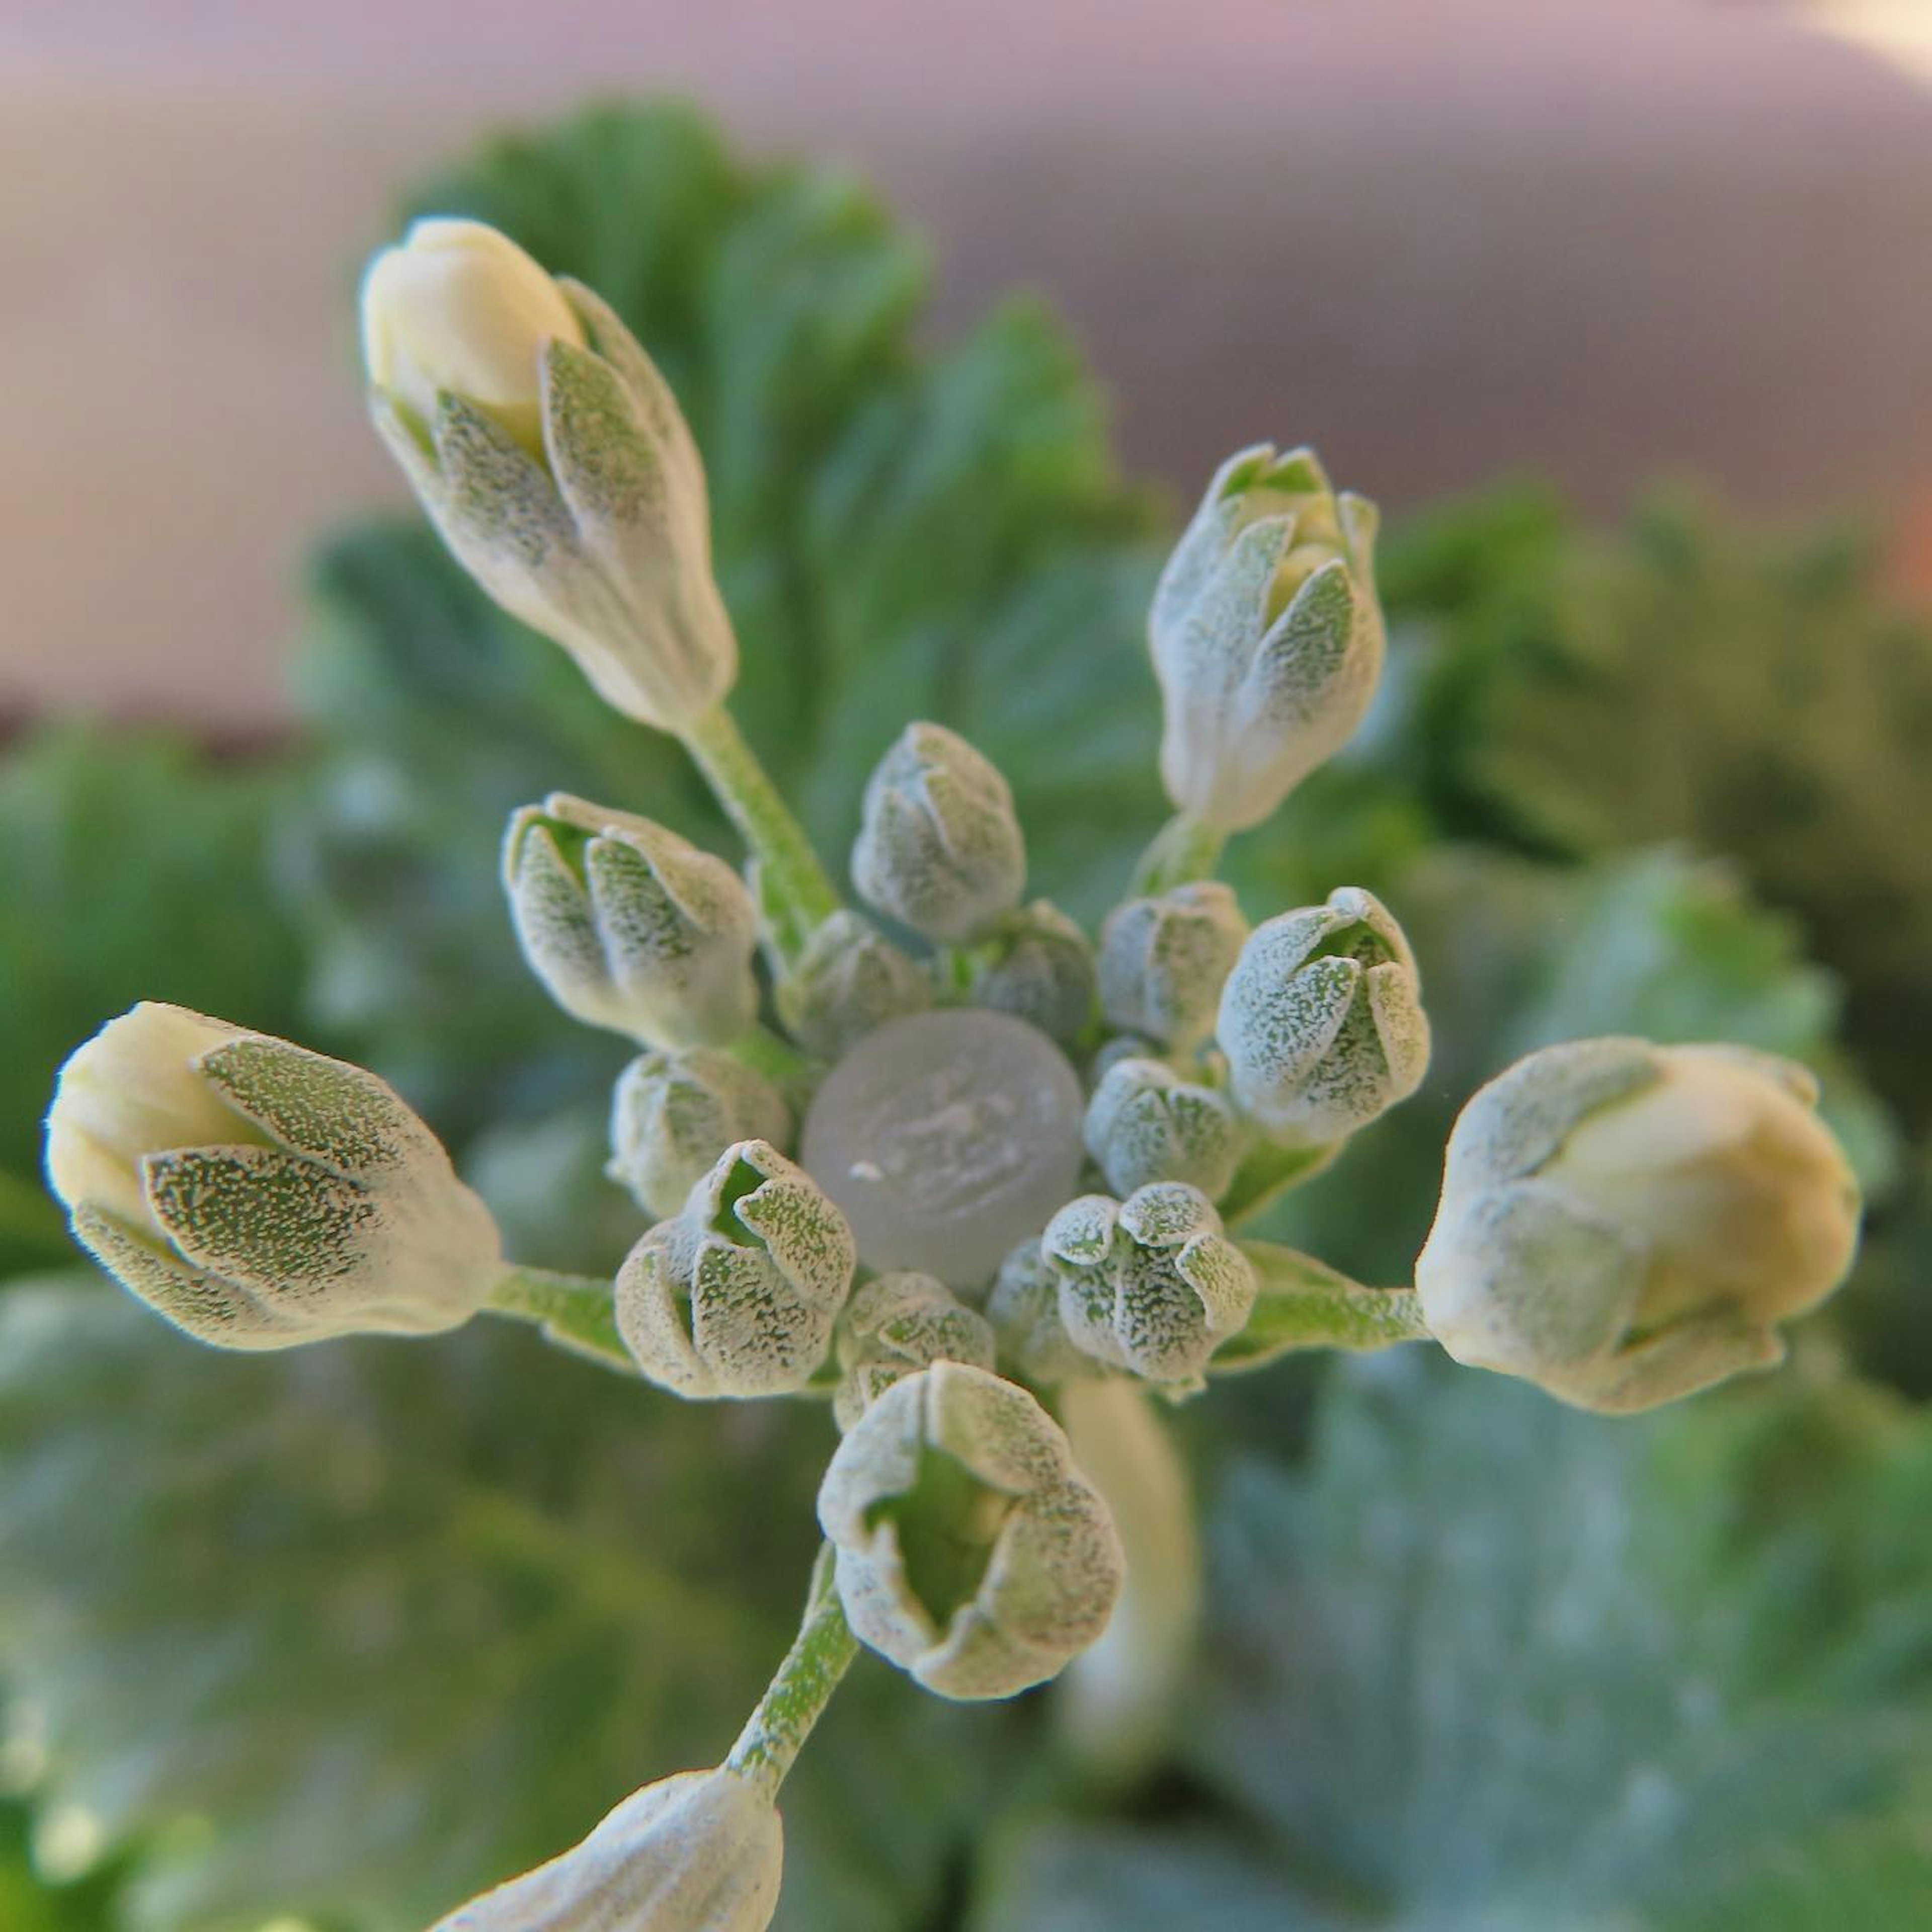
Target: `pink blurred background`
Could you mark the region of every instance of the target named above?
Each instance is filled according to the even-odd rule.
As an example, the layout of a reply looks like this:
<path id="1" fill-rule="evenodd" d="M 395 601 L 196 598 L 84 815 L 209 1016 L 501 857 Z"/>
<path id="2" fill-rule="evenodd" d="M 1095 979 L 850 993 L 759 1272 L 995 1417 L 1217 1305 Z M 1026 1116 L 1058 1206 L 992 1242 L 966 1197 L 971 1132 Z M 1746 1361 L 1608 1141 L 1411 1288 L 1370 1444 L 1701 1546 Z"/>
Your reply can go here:
<path id="1" fill-rule="evenodd" d="M 1931 530 L 1932 352 L 1932 0 L 1062 0 L 940 6 L 868 0 L 334 0 L 326 8 L 224 0 L 17 1 L 0 16 L 0 569 L 10 592 L 0 644 L 0 718 L 73 704 L 252 730 L 279 718 L 296 560 L 317 527 L 398 489 L 362 417 L 348 319 L 356 265 L 384 232 L 395 184 L 491 124 L 536 118 L 591 93 L 685 91 L 710 106 L 752 148 L 829 154 L 861 170 L 934 244 L 941 333 L 1016 282 L 1046 291 L 1067 314 L 1112 392 L 1126 459 L 1188 490 L 1228 446 L 1259 436 L 1316 441 L 1340 476 L 1397 508 L 1518 472 L 1545 474 L 1604 513 L 1660 475 L 1693 475 L 1764 513 L 1806 516 L 1854 508 Z"/>

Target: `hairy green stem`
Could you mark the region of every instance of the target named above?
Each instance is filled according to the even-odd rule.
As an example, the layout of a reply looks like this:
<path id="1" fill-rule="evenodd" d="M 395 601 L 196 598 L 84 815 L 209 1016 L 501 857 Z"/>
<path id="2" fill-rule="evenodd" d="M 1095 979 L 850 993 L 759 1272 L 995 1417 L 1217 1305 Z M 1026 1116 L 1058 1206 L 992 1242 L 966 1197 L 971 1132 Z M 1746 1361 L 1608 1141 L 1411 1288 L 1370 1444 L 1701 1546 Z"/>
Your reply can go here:
<path id="1" fill-rule="evenodd" d="M 806 1609 L 797 1636 L 730 1752 L 725 1768 L 774 1797 L 856 1654 L 857 1645 L 845 1618 L 833 1578 L 832 1552 L 828 1545 L 821 1548 Z"/>
<path id="2" fill-rule="evenodd" d="M 616 1327 L 611 1283 L 607 1280 L 512 1265 L 494 1286 L 486 1306 L 490 1312 L 537 1324 L 546 1340 L 632 1375 L 637 1367 Z"/>
<path id="3" fill-rule="evenodd" d="M 812 932 L 839 908 L 840 896 L 802 829 L 726 710 L 721 705 L 694 722 L 680 734 L 682 742 L 758 863 L 760 895 L 772 920 L 774 944 L 784 962 L 796 962 Z"/>
<path id="4" fill-rule="evenodd" d="M 1227 835 L 1180 813 L 1171 818 L 1147 847 L 1137 866 L 1131 890 L 1135 897 L 1154 897 L 1177 886 L 1211 878 L 1216 871 Z"/>
<path id="5" fill-rule="evenodd" d="M 810 1090 L 823 1070 L 812 1058 L 769 1028 L 760 1024 L 733 1041 L 726 1050 L 742 1064 L 761 1075 L 794 1097 Z"/>
<path id="6" fill-rule="evenodd" d="M 1264 1141 L 1253 1145 L 1243 1158 L 1220 1206 L 1224 1222 L 1232 1229 L 1254 1218 L 1288 1191 L 1324 1171 L 1346 1143 L 1340 1142 L 1314 1147 L 1288 1148 Z"/>
<path id="7" fill-rule="evenodd" d="M 1354 1282 L 1314 1257 L 1276 1244 L 1244 1240 L 1238 1244 L 1256 1271 L 1259 1293 L 1246 1328 L 1217 1350 L 1210 1364 L 1210 1374 L 1239 1372 L 1264 1366 L 1284 1354 L 1318 1348 L 1364 1352 L 1431 1337 L 1413 1288 L 1371 1288 Z"/>

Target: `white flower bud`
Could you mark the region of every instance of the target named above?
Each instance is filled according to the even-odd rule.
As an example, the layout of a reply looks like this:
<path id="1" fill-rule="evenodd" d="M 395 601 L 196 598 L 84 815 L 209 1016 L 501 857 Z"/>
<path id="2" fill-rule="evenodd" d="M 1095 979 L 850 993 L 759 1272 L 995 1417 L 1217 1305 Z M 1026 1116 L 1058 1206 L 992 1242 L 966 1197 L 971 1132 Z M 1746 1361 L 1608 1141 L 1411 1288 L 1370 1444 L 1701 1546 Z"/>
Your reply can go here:
<path id="1" fill-rule="evenodd" d="M 425 1334 L 457 1327 L 482 1306 L 502 1270 L 496 1228 L 482 1202 L 458 1180 L 441 1144 L 393 1090 L 371 1073 L 285 1042 L 170 1005 L 143 1002 L 110 1023 L 65 1063 L 47 1124 L 46 1170 L 80 1241 L 125 1287 L 186 1331 L 219 1346 L 260 1351 L 352 1333 Z"/>
<path id="2" fill-rule="evenodd" d="M 1261 446 L 1241 452 L 1222 466 L 1164 570 L 1151 605 L 1148 635 L 1166 708 L 1161 773 L 1173 803 L 1192 819 L 1224 832 L 1239 831 L 1268 819 L 1292 788 L 1345 744 L 1365 716 L 1381 674 L 1386 637 L 1372 577 L 1376 512 L 1364 498 L 1334 492 L 1313 452 Z"/>
<path id="3" fill-rule="evenodd" d="M 1103 1631 L 1121 1583 L 1124 1564 L 1118 1538 L 1103 1502 L 1075 1467 L 1064 1434 L 1030 1393 L 980 1367 L 944 1361 L 900 1380 L 878 1397 L 844 1437 L 827 1468 L 818 1497 L 819 1520 L 836 1552 L 836 1582 L 854 1634 L 938 1694 L 961 1700 L 1008 1697 L 1052 1677 Z"/>
<path id="4" fill-rule="evenodd" d="M 619 1330 L 644 1375 L 687 1398 L 757 1397 L 801 1389 L 826 1358 L 856 1261 L 852 1234 L 842 1214 L 809 1176 L 764 1141 L 750 1140 L 729 1148 L 693 1189 L 682 1214 L 651 1228 L 628 1256 L 616 1277 L 614 1306 Z"/>
<path id="5" fill-rule="evenodd" d="M 782 1879 L 783 1829 L 770 1796 L 727 1769 L 680 1773 L 648 1785 L 620 1804 L 578 1844 L 556 1858 L 490 1891 L 437 1922 L 431 1932 L 765 1932 L 775 1913 Z"/>
<path id="6" fill-rule="evenodd" d="M 1024 1019 L 1065 1047 L 1078 1043 L 1094 1017 L 1097 980 L 1093 947 L 1077 923 L 1052 903 L 1042 898 L 1012 914 L 999 925 L 985 956 L 974 963 L 970 990 L 972 1004 Z"/>
<path id="7" fill-rule="evenodd" d="M 956 734 L 932 723 L 915 723 L 908 726 L 880 762 L 866 787 L 862 828 L 852 854 L 853 882 L 866 902 L 939 944 L 959 944 L 976 938 L 1018 902 L 1026 871 L 1023 841 L 1007 782 L 989 762 Z"/>
<path id="8" fill-rule="evenodd" d="M 1050 1388 L 1073 1379 L 1093 1377 L 1100 1372 L 1094 1360 L 1074 1346 L 1060 1314 L 1059 1275 L 1042 1252 L 1040 1241 L 1034 1238 L 1015 1246 L 1002 1263 L 986 1301 L 986 1312 L 996 1337 L 998 1364 L 1036 1386 Z"/>
<path id="9" fill-rule="evenodd" d="M 1804 1069 L 1772 1056 L 1720 1045 L 1658 1046 L 1639 1039 L 1609 1038 L 1568 1043 L 1532 1054 L 1480 1090 L 1462 1112 L 1449 1142 L 1442 1204 L 1415 1274 L 1426 1323 L 1459 1361 L 1528 1378 L 1566 1402 L 1609 1413 L 1643 1409 L 1782 1358 L 1776 1324 L 1816 1305 L 1844 1278 L 1857 1244 L 1859 1192 L 1840 1148 L 1814 1112 L 1816 1086 Z"/>
<path id="10" fill-rule="evenodd" d="M 1124 1058 L 1111 1064 L 1090 1101 L 1085 1124 L 1085 1144 L 1112 1190 L 1124 1196 L 1156 1181 L 1184 1182 L 1214 1200 L 1232 1184 L 1244 1149 L 1241 1128 L 1226 1098 L 1210 1088 L 1187 1081 L 1164 1062 L 1148 1058 Z"/>
<path id="11" fill-rule="evenodd" d="M 1339 888 L 1323 905 L 1287 913 L 1264 922 L 1248 940 L 1222 992 L 1217 1034 L 1228 1064 L 1233 1096 L 1242 1112 L 1284 1145 L 1320 1144 L 1344 1138 L 1417 1090 L 1427 1068 L 1431 1040 L 1414 956 L 1400 928 L 1374 896 L 1358 888 Z"/>
<path id="12" fill-rule="evenodd" d="M 716 1048 L 694 1048 L 674 1053 L 649 1053 L 630 1063 L 614 1090 L 608 1175 L 626 1187 L 647 1212 L 662 1218 L 679 1213 L 694 1186 L 733 1143 L 758 1138 L 781 1147 L 790 1139 L 792 1114 L 783 1094 L 764 1076 Z"/>
<path id="13" fill-rule="evenodd" d="M 1253 1268 L 1237 1244 L 1226 1238 L 1214 1204 L 1197 1189 L 1178 1183 L 1142 1186 L 1123 1202 L 1102 1195 L 1084 1196 L 1068 1204 L 1048 1225 L 1040 1248 L 1058 1275 L 1060 1317 L 1074 1345 L 1100 1362 L 1185 1392 L 1198 1388 L 1214 1350 L 1245 1326 L 1258 1292 Z"/>
<path id="14" fill-rule="evenodd" d="M 833 1397 L 835 1417 L 842 1430 L 849 1430 L 872 1401 L 902 1378 L 940 1360 L 961 1362 L 992 1370 L 994 1361 L 994 1333 L 986 1317 L 962 1302 L 937 1278 L 913 1270 L 881 1275 L 854 1291 L 840 1322 L 836 1346 L 842 1376 Z"/>
<path id="15" fill-rule="evenodd" d="M 736 643 L 712 573 L 708 502 L 701 461 L 674 398 L 648 357 L 608 305 L 579 283 L 552 278 L 508 238 L 476 221 L 437 218 L 416 222 L 400 244 L 379 254 L 367 272 L 362 298 L 364 349 L 373 418 L 452 552 L 500 606 L 569 650 L 604 700 L 627 715 L 664 730 L 680 730 L 715 706 L 736 680 Z"/>
<path id="16" fill-rule="evenodd" d="M 785 1029 L 808 1052 L 829 1061 L 839 1058 L 862 1038 L 887 1022 L 928 1010 L 934 999 L 932 981 L 918 963 L 855 913 L 842 908 L 814 929 L 796 964 L 778 980 L 773 994 L 779 1018 Z"/>
<path id="17" fill-rule="evenodd" d="M 759 998 L 752 964 L 758 937 L 757 914 L 747 888 L 730 866 L 650 820 L 559 794 L 513 815 L 505 843 L 504 875 L 516 932 L 530 966 L 557 1003 L 574 1018 L 663 1048 L 729 1043 L 753 1024 Z"/>
<path id="18" fill-rule="evenodd" d="M 1132 900 L 1112 913 L 1102 928 L 1098 968 L 1102 1003 L 1107 1020 L 1114 1028 L 1152 1040 L 1175 1053 L 1192 1052 L 1212 1036 L 1221 991 L 1249 931 L 1232 890 L 1217 881 L 1185 884 L 1154 898 Z"/>

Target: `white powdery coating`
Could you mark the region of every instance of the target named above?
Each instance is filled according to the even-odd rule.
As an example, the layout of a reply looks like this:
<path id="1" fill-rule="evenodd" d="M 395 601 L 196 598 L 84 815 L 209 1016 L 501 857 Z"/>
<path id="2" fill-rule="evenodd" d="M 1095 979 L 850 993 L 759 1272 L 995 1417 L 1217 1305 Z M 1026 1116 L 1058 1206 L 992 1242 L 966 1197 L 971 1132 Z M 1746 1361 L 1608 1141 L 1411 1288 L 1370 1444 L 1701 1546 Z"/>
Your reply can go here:
<path id="1" fill-rule="evenodd" d="M 982 1369 L 945 1361 L 899 1381 L 878 1398 L 839 1444 L 820 1486 L 819 1520 L 837 1552 L 836 1581 L 854 1633 L 937 1694 L 962 1700 L 1006 1697 L 1048 1678 L 1103 1632 L 1122 1582 L 1125 1562 L 1106 1504 L 1075 1467 L 1064 1434 L 1030 1394 Z M 986 1542 L 986 1564 L 969 1597 L 938 1613 L 920 1599 L 906 1574 L 898 1525 L 924 1504 L 970 1511 L 972 1522 L 938 1525 Z M 973 1478 L 963 1501 L 949 1486 L 942 1502 L 922 1494 L 921 1477 L 934 1454 Z"/>
<path id="2" fill-rule="evenodd" d="M 1708 1046 L 1659 1047 L 1640 1040 L 1614 1038 L 1569 1043 L 1528 1056 L 1480 1090 L 1463 1111 L 1449 1143 L 1442 1202 L 1415 1273 L 1426 1321 L 1445 1349 L 1465 1363 L 1528 1377 L 1566 1401 L 1610 1413 L 1646 1408 L 1781 1357 L 1775 1324 L 1816 1304 L 1844 1278 L 1856 1244 L 1858 1190 L 1840 1149 L 1813 1112 L 1816 1088 L 1803 1068 L 1748 1049 Z"/>
<path id="3" fill-rule="evenodd" d="M 868 1034 L 832 1070 L 812 1102 L 802 1130 L 801 1162 L 850 1221 L 862 1259 L 876 1270 L 913 1269 L 933 1274 L 958 1290 L 983 1284 L 1016 1243 L 1038 1231 L 1078 1181 L 1084 1103 L 1078 1077 L 1061 1052 L 1038 1030 L 1006 1014 L 959 1009 L 900 1018 Z"/>
<path id="4" fill-rule="evenodd" d="M 1372 579 L 1376 512 L 1364 499 L 1334 492 L 1312 452 L 1260 446 L 1239 453 L 1221 467 L 1162 575 L 1150 613 L 1148 638 L 1165 704 L 1161 775 L 1175 806 L 1202 824 L 1234 832 L 1265 820 L 1292 787 L 1345 744 L 1366 713 L 1381 674 L 1386 639 Z"/>
<path id="5" fill-rule="evenodd" d="M 614 1286 L 615 1312 L 620 1334 L 644 1376 L 688 1398 L 754 1397 L 790 1393 L 802 1387 L 829 1354 L 836 1318 L 848 1294 L 856 1261 L 851 1231 L 835 1205 L 805 1172 L 765 1142 L 752 1140 L 729 1148 L 693 1189 L 682 1213 L 648 1231 L 621 1265 Z"/>
<path id="6" fill-rule="evenodd" d="M 1220 1093 L 1186 1080 L 1163 1061 L 1129 1057 L 1113 1060 L 1100 1081 L 1089 1106 L 1085 1130 L 1086 1144 L 1112 1189 L 1124 1196 L 1154 1182 L 1187 1183 L 1213 1200 L 1224 1194 L 1234 1178 L 1242 1152 L 1243 1134 L 1232 1110 Z"/>
<path id="7" fill-rule="evenodd" d="M 648 1053 L 629 1063 L 614 1088 L 608 1175 L 627 1187 L 646 1211 L 661 1218 L 679 1213 L 692 1189 L 732 1144 L 754 1138 L 782 1147 L 790 1138 L 791 1112 L 783 1095 L 770 1081 L 720 1050 L 698 1047 L 672 1054 Z"/>
<path id="8" fill-rule="evenodd" d="M 1212 1034 L 1223 986 L 1249 931 L 1232 890 L 1219 881 L 1198 881 L 1179 886 L 1156 897 L 1129 901 L 1110 914 L 1102 929 L 1097 967 L 1106 1018 L 1113 1027 L 1159 1042 L 1174 1052 L 1191 1052 Z"/>
<path id="9" fill-rule="evenodd" d="M 1008 783 L 993 765 L 958 734 L 934 724 L 910 724 L 884 758 L 866 786 L 862 828 L 851 856 L 854 885 L 868 904 L 940 944 L 958 944 L 974 939 L 1017 904 L 1024 880 L 1024 846 Z"/>
<path id="10" fill-rule="evenodd" d="M 47 1169 L 82 1243 L 132 1292 L 197 1338 L 229 1348 L 261 1351 L 351 1333 L 428 1334 L 456 1326 L 477 1312 L 501 1270 L 500 1239 L 484 1204 L 458 1180 L 441 1145 L 392 1088 L 364 1070 L 178 1008 L 146 1002 L 111 1023 L 66 1063 L 48 1124 Z"/>
<path id="11" fill-rule="evenodd" d="M 1060 1319 L 1072 1344 L 1096 1361 L 1183 1391 L 1197 1389 L 1214 1350 L 1246 1325 L 1258 1291 L 1253 1268 L 1237 1245 L 1225 1238 L 1220 1216 L 1204 1194 L 1185 1184 L 1162 1183 L 1142 1186 L 1122 1202 L 1096 1194 L 1071 1202 L 1048 1224 L 1040 1251 L 1057 1273 Z"/>
<path id="12" fill-rule="evenodd" d="M 575 1018 L 664 1048 L 729 1043 L 752 1024 L 758 999 L 752 962 L 758 939 L 758 916 L 746 887 L 730 867 L 652 821 L 558 793 L 513 816 L 506 842 L 503 872 L 517 933 L 529 964 L 558 1004 Z"/>
<path id="13" fill-rule="evenodd" d="M 932 980 L 915 961 L 856 914 L 842 908 L 814 928 L 800 961 L 776 984 L 774 1000 L 784 1028 L 810 1054 L 834 1060 L 870 1032 L 889 1021 L 928 1010 L 933 1003 Z"/>
<path id="14" fill-rule="evenodd" d="M 1431 1040 L 1413 956 L 1400 928 L 1373 895 L 1358 888 L 1340 888 L 1320 907 L 1298 909 L 1264 922 L 1249 938 L 1222 992 L 1216 1037 L 1228 1060 L 1230 1084 L 1242 1112 L 1286 1144 L 1327 1143 L 1346 1137 L 1416 1090 L 1427 1069 Z"/>
<path id="15" fill-rule="evenodd" d="M 493 1889 L 438 1922 L 430 1932 L 765 1932 L 775 1912 L 782 1880 L 783 1828 L 770 1800 L 728 1770 L 681 1773 L 648 1785 L 617 1805 L 580 1844 L 540 1867 Z"/>
<path id="16" fill-rule="evenodd" d="M 833 1397 L 834 1416 L 842 1430 L 849 1430 L 872 1401 L 903 1377 L 944 1360 L 992 1369 L 995 1362 L 994 1332 L 986 1316 L 962 1303 L 936 1277 L 911 1270 L 878 1276 L 854 1292 L 841 1318 L 835 1345 L 842 1377 Z"/>
<path id="17" fill-rule="evenodd" d="M 992 958 L 976 963 L 970 993 L 972 1004 L 1012 1015 L 1034 1025 L 1065 1047 L 1077 1045 L 1094 1017 L 1097 982 L 1094 950 L 1078 925 L 1049 902 L 1042 898 L 1007 918 L 994 936 Z"/>

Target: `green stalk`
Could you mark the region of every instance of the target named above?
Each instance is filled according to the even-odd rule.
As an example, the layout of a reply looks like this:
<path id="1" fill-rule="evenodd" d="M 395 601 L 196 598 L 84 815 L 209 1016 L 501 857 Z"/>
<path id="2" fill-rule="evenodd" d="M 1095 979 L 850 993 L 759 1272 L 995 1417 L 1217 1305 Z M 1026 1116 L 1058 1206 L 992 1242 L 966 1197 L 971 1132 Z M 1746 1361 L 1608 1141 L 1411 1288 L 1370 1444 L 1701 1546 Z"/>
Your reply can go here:
<path id="1" fill-rule="evenodd" d="M 831 1550 L 825 1546 L 816 1564 L 807 1609 L 796 1638 L 730 1753 L 724 1767 L 773 1798 L 856 1654 L 858 1645 L 846 1620 L 833 1579 Z"/>
<path id="2" fill-rule="evenodd" d="M 1211 878 L 1216 872 L 1226 842 L 1226 833 L 1181 813 L 1172 818 L 1144 850 L 1137 866 L 1131 890 L 1134 897 L 1154 897 L 1179 885 Z"/>
<path id="3" fill-rule="evenodd" d="M 726 710 L 721 705 L 694 722 L 680 734 L 682 742 L 758 863 L 760 894 L 771 915 L 776 947 L 786 963 L 796 962 L 812 932 L 839 908 L 839 896 L 800 825 Z"/>
<path id="4" fill-rule="evenodd" d="M 637 1366 L 616 1327 L 611 1283 L 608 1280 L 512 1266 L 497 1282 L 486 1305 L 488 1311 L 537 1324 L 547 1341 L 633 1376 Z"/>

